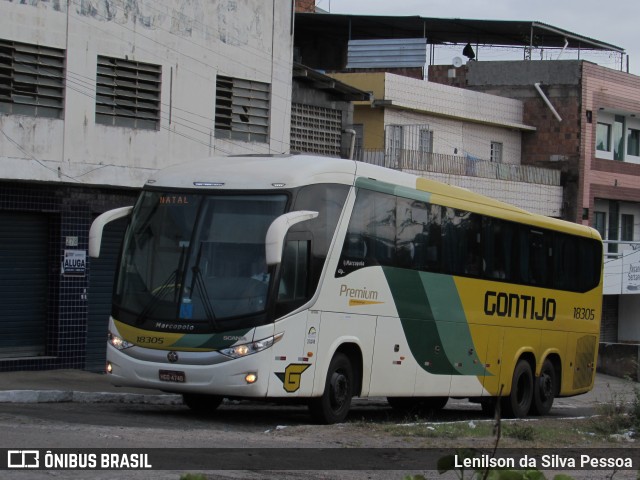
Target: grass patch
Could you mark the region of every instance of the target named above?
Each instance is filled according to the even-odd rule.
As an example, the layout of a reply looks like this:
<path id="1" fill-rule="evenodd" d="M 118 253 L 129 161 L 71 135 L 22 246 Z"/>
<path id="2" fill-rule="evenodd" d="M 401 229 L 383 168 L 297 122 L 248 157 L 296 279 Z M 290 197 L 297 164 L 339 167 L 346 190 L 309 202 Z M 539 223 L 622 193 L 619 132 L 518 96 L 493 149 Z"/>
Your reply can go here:
<path id="1" fill-rule="evenodd" d="M 598 435 L 605 437 L 613 435 L 624 434 L 630 432 L 633 437 L 637 437 L 640 430 L 640 390 L 635 386 L 633 401 L 629 404 L 624 402 L 618 395 L 611 393 L 609 401 L 598 406 L 598 415 L 591 418 L 588 425 L 592 432 Z"/>
<path id="2" fill-rule="evenodd" d="M 493 428 L 491 422 L 483 422 L 479 423 L 473 422 L 457 422 L 455 423 L 420 423 L 398 424 L 389 424 L 381 426 L 382 430 L 386 433 L 395 436 L 410 438 L 425 438 L 429 439 L 448 438 L 452 439 L 465 438 L 472 438 L 491 437 Z"/>
<path id="3" fill-rule="evenodd" d="M 530 424 L 526 424 L 522 425 L 520 424 L 515 423 L 511 424 L 508 424 L 503 427 L 503 435 L 508 438 L 513 438 L 518 440 L 525 441 L 529 442 L 534 440 L 536 436 L 536 429 Z"/>
<path id="4" fill-rule="evenodd" d="M 529 448 L 547 447 L 553 445 L 593 447 L 598 446 L 619 446 L 620 440 L 609 436 L 609 431 L 602 433 L 593 426 L 597 423 L 606 426 L 608 420 L 600 417 L 575 419 L 563 419 L 544 417 L 524 420 L 503 420 L 501 446 L 516 448 L 520 447 Z M 491 447 L 495 441 L 493 421 L 479 420 L 444 423 L 436 423 L 411 419 L 408 423 L 384 422 L 354 422 L 349 424 L 350 428 L 366 429 L 370 435 L 388 435 L 402 439 L 417 446 L 426 447 L 442 446 Z M 628 430 L 617 430 L 612 433 L 621 433 Z"/>

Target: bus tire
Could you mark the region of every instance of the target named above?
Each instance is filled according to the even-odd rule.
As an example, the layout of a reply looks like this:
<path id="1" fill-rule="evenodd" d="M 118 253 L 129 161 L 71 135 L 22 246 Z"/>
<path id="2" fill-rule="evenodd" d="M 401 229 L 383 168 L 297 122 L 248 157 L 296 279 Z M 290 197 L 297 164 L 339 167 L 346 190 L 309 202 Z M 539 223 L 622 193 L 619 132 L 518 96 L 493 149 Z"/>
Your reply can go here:
<path id="1" fill-rule="evenodd" d="M 533 376 L 530 364 L 525 359 L 520 359 L 516 365 L 513 375 L 511 390 L 509 396 L 502 398 L 502 411 L 506 417 L 515 418 L 522 418 L 527 416 L 532 405 L 534 393 L 533 394 L 534 387 Z"/>
<path id="2" fill-rule="evenodd" d="M 553 364 L 549 359 L 545 359 L 541 369 L 539 377 L 535 381 L 534 396 L 531 410 L 533 415 L 545 415 L 549 413 L 553 404 L 557 387 L 556 372 Z"/>
<path id="3" fill-rule="evenodd" d="M 215 395 L 202 394 L 186 393 L 182 395 L 183 399 L 183 403 L 193 411 L 202 414 L 209 414 L 214 412 L 219 406 L 222 403 L 223 397 Z"/>
<path id="4" fill-rule="evenodd" d="M 314 419 L 320 423 L 327 424 L 338 423 L 344 421 L 349 411 L 352 397 L 354 393 L 354 379 L 353 368 L 349 359 L 345 354 L 339 352 L 335 354 L 330 363 L 326 378 L 324 391 L 321 397 L 312 398 L 309 404 L 310 413 Z"/>

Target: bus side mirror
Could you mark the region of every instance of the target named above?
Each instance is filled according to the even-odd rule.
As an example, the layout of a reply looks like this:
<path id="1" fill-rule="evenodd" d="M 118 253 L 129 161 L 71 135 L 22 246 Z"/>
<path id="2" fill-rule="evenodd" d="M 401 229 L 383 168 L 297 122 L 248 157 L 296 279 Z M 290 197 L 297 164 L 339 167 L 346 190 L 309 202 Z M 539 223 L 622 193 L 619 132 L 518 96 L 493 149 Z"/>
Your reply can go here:
<path id="1" fill-rule="evenodd" d="M 114 209 L 106 212 L 98 216 L 93 222 L 90 228 L 89 235 L 89 256 L 93 258 L 99 258 L 103 229 L 106 224 L 116 220 L 130 215 L 133 207 L 131 206 Z"/>
<path id="2" fill-rule="evenodd" d="M 319 212 L 302 210 L 286 213 L 276 218 L 269 227 L 266 234 L 265 244 L 266 262 L 268 266 L 276 265 L 281 263 L 285 237 L 290 227 L 298 223 L 316 218 L 319 214 Z"/>

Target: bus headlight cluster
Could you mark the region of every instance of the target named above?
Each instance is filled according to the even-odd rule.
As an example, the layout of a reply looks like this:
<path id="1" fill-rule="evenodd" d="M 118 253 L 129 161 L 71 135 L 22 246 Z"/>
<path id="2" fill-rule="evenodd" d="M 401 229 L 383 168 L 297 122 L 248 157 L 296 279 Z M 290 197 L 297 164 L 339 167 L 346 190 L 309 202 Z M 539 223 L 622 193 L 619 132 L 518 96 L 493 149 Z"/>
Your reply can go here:
<path id="1" fill-rule="evenodd" d="M 131 343 L 116 335 L 109 331 L 108 336 L 108 341 L 112 346 L 118 350 L 123 350 L 135 346 L 135 344 Z"/>
<path id="2" fill-rule="evenodd" d="M 238 358 L 257 353 L 270 347 L 281 339 L 284 333 L 279 333 L 279 334 L 260 340 L 245 344 L 236 345 L 225 349 L 221 349 L 220 352 L 221 353 L 232 358 Z"/>

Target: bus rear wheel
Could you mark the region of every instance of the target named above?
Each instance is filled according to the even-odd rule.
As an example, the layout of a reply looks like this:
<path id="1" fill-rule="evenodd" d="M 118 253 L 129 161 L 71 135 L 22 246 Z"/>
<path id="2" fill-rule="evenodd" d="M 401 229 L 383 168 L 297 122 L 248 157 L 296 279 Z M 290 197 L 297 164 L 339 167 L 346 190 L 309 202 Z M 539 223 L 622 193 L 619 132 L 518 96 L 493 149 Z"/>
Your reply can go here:
<path id="1" fill-rule="evenodd" d="M 522 418 L 527 416 L 532 404 L 534 393 L 532 368 L 526 360 L 522 359 L 518 361 L 514 370 L 510 395 L 502 398 L 502 411 L 506 417 L 517 418 Z"/>
<path id="2" fill-rule="evenodd" d="M 183 403 L 195 412 L 202 414 L 209 414 L 214 412 L 222 402 L 223 397 L 215 395 L 186 393 L 182 395 L 183 399 Z"/>
<path id="3" fill-rule="evenodd" d="M 354 383 L 353 368 L 349 359 L 344 353 L 337 353 L 331 361 L 327 374 L 324 391 L 321 397 L 311 399 L 309 406 L 310 412 L 313 418 L 320 423 L 329 424 L 338 423 L 344 421 L 349 411 L 354 391 Z"/>
<path id="4" fill-rule="evenodd" d="M 546 359 L 542 366 L 540 374 L 535 383 L 533 403 L 531 408 L 534 415 L 545 415 L 549 413 L 553 404 L 557 387 L 556 373 L 553 363 L 548 359 Z"/>

